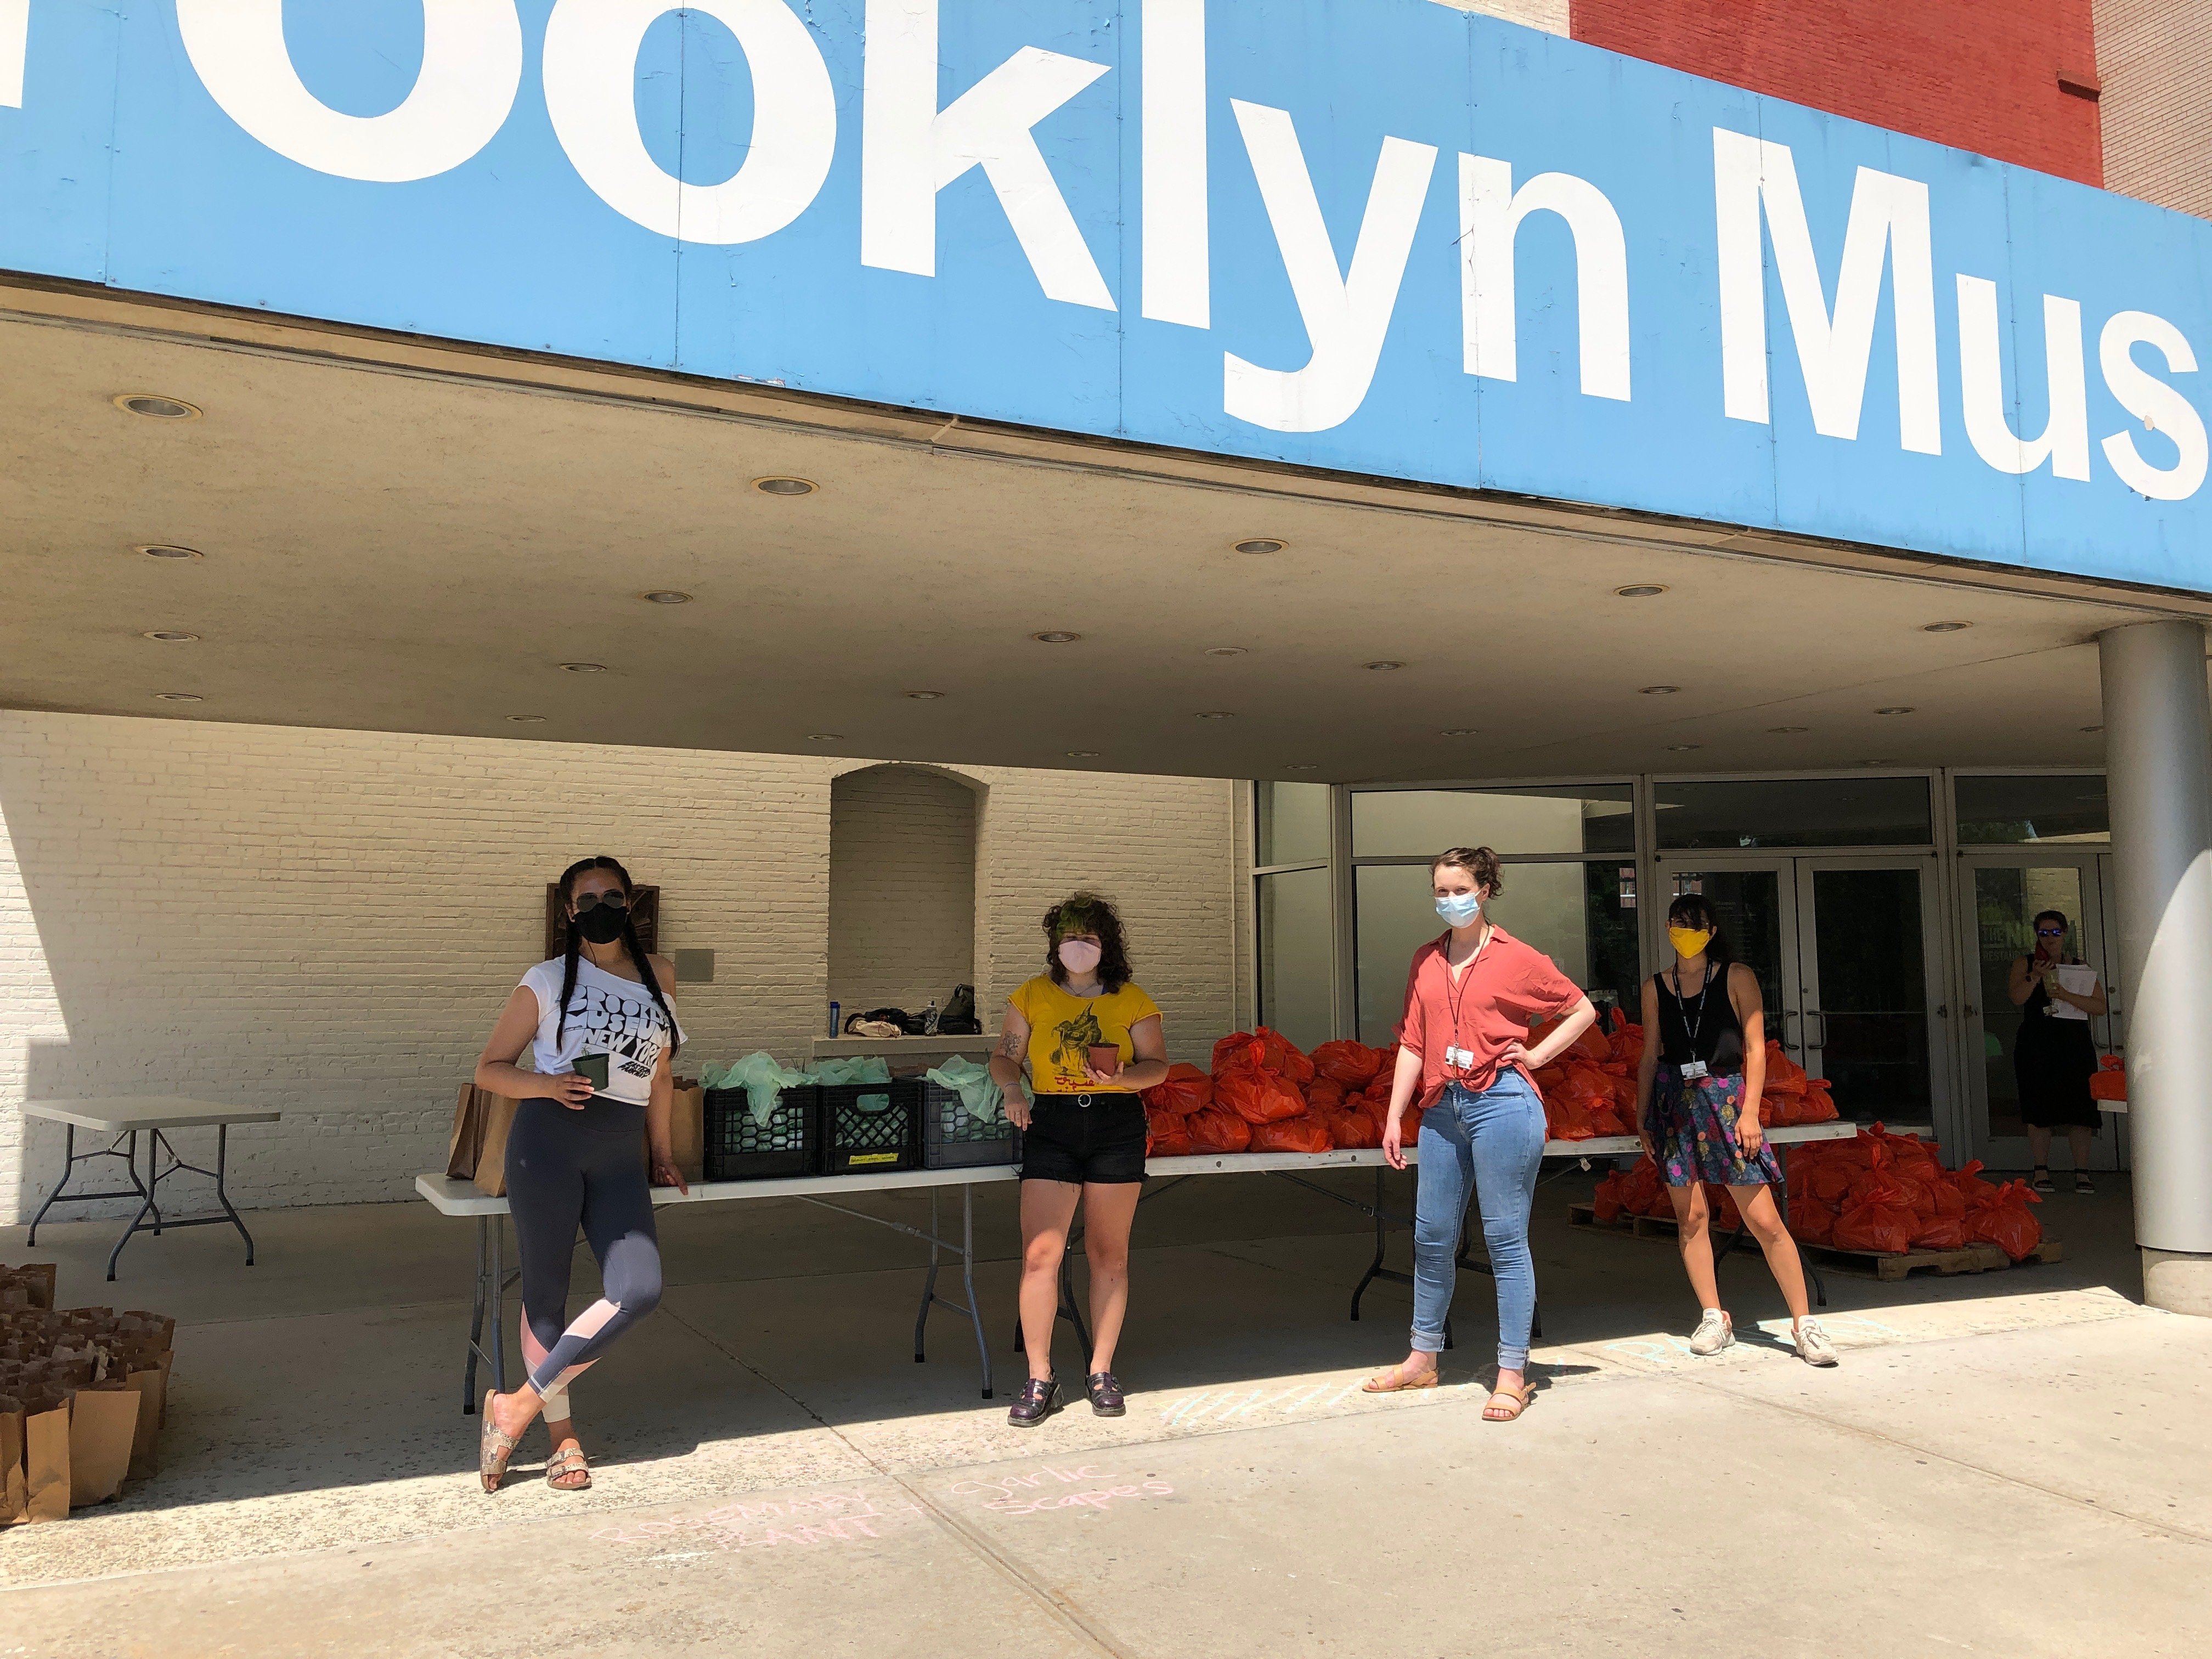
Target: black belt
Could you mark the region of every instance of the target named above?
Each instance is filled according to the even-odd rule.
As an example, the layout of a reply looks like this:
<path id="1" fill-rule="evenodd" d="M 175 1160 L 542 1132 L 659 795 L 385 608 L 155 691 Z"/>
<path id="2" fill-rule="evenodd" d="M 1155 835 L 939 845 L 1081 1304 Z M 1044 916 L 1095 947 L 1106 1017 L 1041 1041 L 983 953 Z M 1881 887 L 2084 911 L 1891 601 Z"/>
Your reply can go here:
<path id="1" fill-rule="evenodd" d="M 1041 1094 L 1035 1098 L 1040 1103 L 1046 1101 L 1066 1101 L 1080 1108 L 1088 1109 L 1095 1104 L 1104 1105 L 1117 1101 L 1137 1101 L 1140 1098 L 1136 1093 L 1126 1091 L 1089 1092 L 1077 1094 L 1058 1093 Z"/>

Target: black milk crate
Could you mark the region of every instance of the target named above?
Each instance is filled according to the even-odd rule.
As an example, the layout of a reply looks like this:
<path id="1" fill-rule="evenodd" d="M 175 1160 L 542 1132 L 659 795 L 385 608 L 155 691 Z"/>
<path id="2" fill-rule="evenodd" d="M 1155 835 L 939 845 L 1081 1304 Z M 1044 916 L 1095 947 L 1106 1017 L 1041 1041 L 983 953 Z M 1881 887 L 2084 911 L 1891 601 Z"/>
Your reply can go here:
<path id="1" fill-rule="evenodd" d="M 919 1168 L 921 1163 L 921 1084 L 919 1079 L 900 1078 L 887 1082 L 821 1085 L 816 1090 L 822 1152 L 820 1170 L 824 1175 L 872 1174 Z M 863 1110 L 860 1102 L 888 1096 L 888 1104 L 877 1110 Z"/>
<path id="2" fill-rule="evenodd" d="M 991 1123 L 978 1122 L 967 1110 L 958 1092 L 925 1079 L 922 1087 L 925 1166 L 931 1169 L 1008 1164 L 1019 1161 L 1020 1133 L 1003 1116 Z"/>
<path id="3" fill-rule="evenodd" d="M 765 1125 L 755 1122 L 747 1091 L 738 1088 L 707 1090 L 704 1095 L 703 1120 L 704 1139 L 703 1177 L 708 1182 L 740 1181 L 812 1176 L 820 1173 L 822 1155 L 820 1091 L 811 1085 L 784 1089 Z"/>

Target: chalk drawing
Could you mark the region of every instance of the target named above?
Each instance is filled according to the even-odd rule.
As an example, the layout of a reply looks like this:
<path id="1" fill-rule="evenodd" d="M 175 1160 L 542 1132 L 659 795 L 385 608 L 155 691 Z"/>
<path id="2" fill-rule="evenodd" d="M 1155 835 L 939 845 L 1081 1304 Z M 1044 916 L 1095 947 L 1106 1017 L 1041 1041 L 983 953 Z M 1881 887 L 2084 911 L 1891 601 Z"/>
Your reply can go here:
<path id="1" fill-rule="evenodd" d="M 1013 1516 L 1028 1516 L 1051 1510 L 1103 1510 L 1117 1502 L 1173 1495 L 1174 1487 L 1162 1481 L 1123 1482 L 1112 1476 L 1101 1476 L 1096 1466 L 1085 1464 L 1069 1468 L 1043 1467 L 1030 1473 L 961 1480 L 948 1489 L 954 1497 L 984 1498 L 981 1509 Z M 1066 1489 L 1091 1480 L 1106 1482 L 1073 1492 Z"/>
<path id="2" fill-rule="evenodd" d="M 919 1506 L 902 1500 L 878 1501 L 861 1489 L 738 1501 L 697 1514 L 628 1522 L 591 1533 L 592 1540 L 617 1544 L 693 1547 L 650 1558 L 654 1560 L 678 1560 L 715 1553 L 792 1545 L 805 1547 L 856 1543 L 881 1537 L 877 1524 L 921 1512 Z"/>

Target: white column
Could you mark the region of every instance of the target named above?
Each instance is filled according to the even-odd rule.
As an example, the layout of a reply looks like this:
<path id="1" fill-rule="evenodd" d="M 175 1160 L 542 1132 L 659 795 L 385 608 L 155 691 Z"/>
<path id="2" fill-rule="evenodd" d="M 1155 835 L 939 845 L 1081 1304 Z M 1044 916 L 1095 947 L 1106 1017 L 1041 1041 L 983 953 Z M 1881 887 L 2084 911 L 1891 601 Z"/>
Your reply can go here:
<path id="1" fill-rule="evenodd" d="M 2205 631 L 2194 622 L 2163 621 L 2126 625 L 2099 635 L 2124 1008 L 2136 1235 L 2142 1255 L 2146 1301 L 2171 1310 L 2212 1316 L 2212 702 L 2208 702 Z"/>

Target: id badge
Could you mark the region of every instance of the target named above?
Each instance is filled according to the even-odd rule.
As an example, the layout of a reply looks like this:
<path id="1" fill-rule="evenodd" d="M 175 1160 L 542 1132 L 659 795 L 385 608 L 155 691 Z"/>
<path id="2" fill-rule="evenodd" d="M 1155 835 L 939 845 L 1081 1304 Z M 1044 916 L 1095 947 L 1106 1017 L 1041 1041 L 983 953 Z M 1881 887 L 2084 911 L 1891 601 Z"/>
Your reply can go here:
<path id="1" fill-rule="evenodd" d="M 1449 1066 L 1472 1070 L 1475 1063 L 1475 1056 L 1472 1051 L 1462 1048 L 1450 1047 L 1446 1049 L 1445 1059 Z"/>
<path id="2" fill-rule="evenodd" d="M 1704 1080 L 1710 1075 L 1707 1062 L 1695 1060 L 1682 1064 L 1678 1068 L 1680 1078 L 1686 1081 Z"/>

